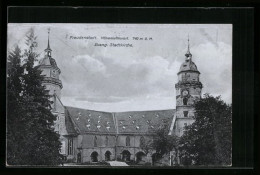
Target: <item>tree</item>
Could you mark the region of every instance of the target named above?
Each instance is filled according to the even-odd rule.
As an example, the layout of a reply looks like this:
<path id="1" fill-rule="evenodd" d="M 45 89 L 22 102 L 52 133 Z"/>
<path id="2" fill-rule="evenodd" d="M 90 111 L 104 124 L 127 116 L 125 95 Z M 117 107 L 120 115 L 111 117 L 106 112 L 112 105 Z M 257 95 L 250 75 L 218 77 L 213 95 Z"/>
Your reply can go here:
<path id="1" fill-rule="evenodd" d="M 151 153 L 155 153 L 157 157 L 157 158 L 161 158 L 166 155 L 168 155 L 171 151 L 179 149 L 178 148 L 178 142 L 179 138 L 177 136 L 173 135 L 169 135 L 169 123 L 165 122 L 155 127 L 157 129 L 153 129 L 152 133 L 153 133 L 152 139 L 147 139 L 144 143 L 140 145 L 140 147 L 146 154 Z"/>
<path id="2" fill-rule="evenodd" d="M 203 98 L 195 103 L 194 107 L 196 112 L 194 118 L 195 120 L 193 124 L 186 126 L 185 131 L 183 135 L 180 140 L 180 148 L 182 163 L 188 165 L 192 164 L 201 165 L 231 165 L 231 157 L 232 135 L 231 125 L 232 111 L 232 106 L 225 103 L 220 97 L 214 97 L 206 93 Z"/>
<path id="3" fill-rule="evenodd" d="M 17 46 L 14 51 L 10 52 L 8 56 L 8 66 L 7 85 L 8 89 L 7 102 L 8 106 L 7 111 L 7 163 L 10 165 L 59 165 L 61 162 L 61 156 L 59 152 L 60 150 L 61 144 L 59 140 L 59 135 L 54 130 L 54 122 L 56 118 L 51 112 L 51 101 L 48 92 L 42 84 L 43 76 L 42 76 L 38 66 L 34 66 L 38 55 L 34 50 L 37 45 L 33 30 L 31 30 L 27 36 L 26 44 L 29 49 L 24 50 L 24 54 L 21 55 L 21 51 Z M 21 65 L 21 58 L 26 62 Z"/>

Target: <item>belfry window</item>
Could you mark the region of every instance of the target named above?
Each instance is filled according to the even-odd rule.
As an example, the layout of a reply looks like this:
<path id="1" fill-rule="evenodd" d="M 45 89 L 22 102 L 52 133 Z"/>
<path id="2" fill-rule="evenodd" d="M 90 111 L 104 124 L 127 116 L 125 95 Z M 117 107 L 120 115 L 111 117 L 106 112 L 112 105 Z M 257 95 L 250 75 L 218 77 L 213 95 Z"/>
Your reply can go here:
<path id="1" fill-rule="evenodd" d="M 95 135 L 94 140 L 94 147 L 97 147 L 97 137 Z"/>
<path id="2" fill-rule="evenodd" d="M 183 101 L 183 105 L 187 105 L 187 103 L 188 99 L 186 98 L 184 98 Z"/>
<path id="3" fill-rule="evenodd" d="M 73 138 L 69 138 L 68 141 L 68 155 L 73 155 Z"/>
<path id="4" fill-rule="evenodd" d="M 188 111 L 183 111 L 184 117 L 188 117 Z"/>
<path id="5" fill-rule="evenodd" d="M 130 137 L 128 135 L 126 138 L 126 146 L 130 146 Z"/>
<path id="6" fill-rule="evenodd" d="M 105 141 L 105 145 L 108 146 L 108 136 L 106 136 Z"/>

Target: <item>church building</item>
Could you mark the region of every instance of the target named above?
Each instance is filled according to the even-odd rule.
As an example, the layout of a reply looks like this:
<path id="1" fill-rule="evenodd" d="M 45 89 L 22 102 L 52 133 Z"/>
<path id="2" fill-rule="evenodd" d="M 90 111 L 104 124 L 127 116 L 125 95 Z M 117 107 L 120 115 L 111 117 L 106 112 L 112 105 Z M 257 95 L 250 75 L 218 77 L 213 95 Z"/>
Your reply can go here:
<path id="1" fill-rule="evenodd" d="M 97 111 L 72 107 L 63 105 L 61 93 L 63 86 L 59 76 L 62 73 L 52 55 L 48 35 L 48 42 L 44 57 L 39 63 L 42 73 L 45 77 L 43 83 L 50 94 L 53 102 L 52 111 L 57 118 L 55 122 L 55 131 L 60 134 L 60 140 L 62 144 L 61 152 L 66 158 L 68 162 L 86 163 L 115 160 L 128 162 L 133 161 L 140 164 L 149 162 L 154 164 L 155 160 L 155 152 L 147 154 L 141 149 L 140 145 L 143 144 L 152 137 L 154 129 L 162 123 L 167 123 L 169 126 L 169 135 L 173 135 L 182 136 L 185 125 L 190 125 L 193 121 L 194 112 L 193 103 L 201 98 L 202 84 L 199 79 L 200 73 L 192 59 L 192 55 L 190 52 L 189 46 L 183 63 L 180 67 L 178 74 L 178 81 L 175 85 L 176 95 L 176 109 L 144 111 L 111 112 Z"/>

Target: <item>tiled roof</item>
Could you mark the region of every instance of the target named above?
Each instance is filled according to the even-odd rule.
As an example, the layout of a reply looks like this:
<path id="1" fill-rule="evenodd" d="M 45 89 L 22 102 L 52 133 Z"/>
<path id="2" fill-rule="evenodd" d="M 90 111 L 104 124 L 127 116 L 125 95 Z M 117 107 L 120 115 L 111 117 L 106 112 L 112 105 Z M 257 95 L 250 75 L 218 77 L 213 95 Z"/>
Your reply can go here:
<path id="1" fill-rule="evenodd" d="M 67 133 L 70 135 L 75 135 L 79 134 L 77 133 L 77 129 L 73 123 L 71 119 L 70 115 L 67 109 L 65 107 L 65 122 Z"/>
<path id="2" fill-rule="evenodd" d="M 159 127 L 162 123 L 166 123 L 170 125 L 175 112 L 174 108 L 169 110 L 166 110 L 148 111 L 125 112 L 123 112 L 115 113 L 115 117 L 117 121 L 118 131 L 119 135 L 121 133 L 150 133 Z"/>
<path id="3" fill-rule="evenodd" d="M 89 133 L 94 133 L 99 134 L 97 133 L 117 134 L 115 133 L 122 134 L 140 134 L 138 133 L 146 134 L 150 133 L 159 127 L 162 123 L 166 123 L 170 126 L 173 117 L 175 113 L 175 109 L 166 110 L 148 111 L 121 112 L 113 113 L 97 111 L 90 110 L 77 108 L 73 107 L 66 107 L 68 114 L 66 114 L 72 121 L 75 126 L 80 134 Z"/>
<path id="4" fill-rule="evenodd" d="M 83 109 L 72 107 L 66 107 L 70 115 L 69 114 L 70 117 L 73 121 L 81 134 L 88 133 L 111 133 L 111 134 L 116 132 L 114 122 L 112 113 L 95 111 L 91 110 Z"/>

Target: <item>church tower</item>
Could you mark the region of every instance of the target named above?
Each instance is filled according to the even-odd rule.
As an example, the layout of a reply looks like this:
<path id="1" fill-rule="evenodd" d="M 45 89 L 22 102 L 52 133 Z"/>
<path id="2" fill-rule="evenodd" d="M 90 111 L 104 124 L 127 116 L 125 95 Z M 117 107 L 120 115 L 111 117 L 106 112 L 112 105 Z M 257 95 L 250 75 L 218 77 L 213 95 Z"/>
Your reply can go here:
<path id="1" fill-rule="evenodd" d="M 44 75 L 43 85 L 45 85 L 46 89 L 49 90 L 49 94 L 54 97 L 54 93 L 60 100 L 61 96 L 62 83 L 61 80 L 59 78 L 61 72 L 56 63 L 55 59 L 53 58 L 52 57 L 51 53 L 52 51 L 50 47 L 49 39 L 49 35 L 50 31 L 48 28 L 48 41 L 47 48 L 44 50 L 45 52 L 44 58 L 40 61 L 40 67 L 39 67 L 42 71 L 42 75 Z"/>
<path id="2" fill-rule="evenodd" d="M 64 136 L 64 135 L 68 135 L 66 128 L 65 119 L 65 109 L 61 101 L 60 100 L 61 96 L 62 82 L 59 78 L 61 72 L 57 65 L 55 60 L 52 56 L 52 51 L 50 47 L 50 43 L 49 39 L 50 29 L 48 29 L 48 39 L 47 48 L 43 51 L 45 51 L 44 57 L 42 59 L 39 63 L 39 69 L 42 70 L 42 75 L 44 75 L 44 79 L 43 79 L 42 83 L 46 88 L 46 90 L 49 90 L 49 95 L 51 96 L 50 100 L 53 101 L 52 108 L 52 112 L 56 117 L 56 119 L 54 123 L 54 131 L 55 131 L 60 134 L 60 140 L 62 144 L 60 152 L 61 154 L 65 155 L 67 154 L 66 150 L 67 140 Z"/>
<path id="3" fill-rule="evenodd" d="M 192 54 L 190 53 L 189 38 L 188 39 L 188 47 L 187 52 L 185 55 L 185 60 L 183 64 L 182 64 L 178 73 L 178 83 L 175 84 L 176 94 L 176 118 L 175 133 L 180 137 L 183 133 L 184 127 L 193 123 L 194 109 L 193 105 L 195 101 L 200 99 L 201 97 L 202 84 L 199 79 L 200 73 L 197 68 L 195 64 L 192 60 Z"/>

